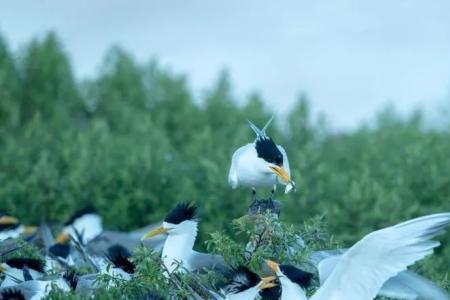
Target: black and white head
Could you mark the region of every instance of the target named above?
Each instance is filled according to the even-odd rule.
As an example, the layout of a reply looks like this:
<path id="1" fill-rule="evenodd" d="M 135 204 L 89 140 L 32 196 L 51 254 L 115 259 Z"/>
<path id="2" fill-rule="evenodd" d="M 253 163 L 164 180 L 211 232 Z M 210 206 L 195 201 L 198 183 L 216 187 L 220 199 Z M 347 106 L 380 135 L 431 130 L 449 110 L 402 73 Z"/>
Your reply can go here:
<path id="1" fill-rule="evenodd" d="M 272 281 L 276 278 L 272 276 L 261 278 L 256 274 L 247 268 L 248 267 L 241 266 L 236 269 L 232 271 L 230 275 L 231 281 L 225 286 L 224 291 L 226 295 L 226 299 L 229 300 L 242 299 L 240 300 L 254 299 L 258 294 L 261 290 L 274 287 L 276 285 Z"/>
<path id="2" fill-rule="evenodd" d="M 302 270 L 291 265 L 279 264 L 273 261 L 268 260 L 267 264 L 272 271 L 276 273 L 281 286 L 282 292 L 282 299 L 291 299 L 292 297 L 296 298 L 300 294 L 304 295 L 304 290 L 308 288 L 311 284 L 313 274 Z"/>
<path id="3" fill-rule="evenodd" d="M 45 266 L 43 261 L 37 259 L 31 258 L 10 258 L 2 263 L 0 266 L 0 272 L 3 272 L 6 276 L 4 282 L 2 283 L 2 287 L 13 286 L 17 285 L 17 279 L 21 281 L 32 280 L 41 278 L 45 273 Z"/>
<path id="4" fill-rule="evenodd" d="M 69 243 L 55 243 L 54 245 L 50 246 L 48 250 L 51 255 L 56 258 L 60 258 L 65 260 L 68 259 L 69 256 L 71 251 L 71 247 Z"/>
<path id="5" fill-rule="evenodd" d="M 1 290 L 0 293 L 0 299 L 3 300 L 26 300 L 25 296 L 19 289 L 11 287 L 12 288 L 6 288 Z"/>
<path id="6" fill-rule="evenodd" d="M 90 207 L 86 207 L 76 212 L 64 225 L 64 227 L 61 233 L 57 238 L 57 243 L 63 244 L 68 240 L 70 240 L 70 236 L 78 240 L 85 245 L 103 232 L 102 222 L 102 218 L 98 214 L 94 208 Z"/>
<path id="7" fill-rule="evenodd" d="M 22 235 L 26 235 L 27 236 L 31 235 L 35 233 L 37 229 L 35 226 L 25 226 L 20 223 L 18 219 L 5 213 L 0 213 L 0 242 L 9 238 L 17 238 Z"/>
<path id="8" fill-rule="evenodd" d="M 255 133 L 256 137 L 254 144 L 257 156 L 258 166 L 255 167 L 266 173 L 272 173 L 278 176 L 280 182 L 289 186 L 289 190 L 295 187 L 293 182 L 290 177 L 290 172 L 289 167 L 286 156 L 284 152 L 280 146 L 276 145 L 272 138 L 267 135 L 266 132 L 267 127 L 269 126 L 273 118 L 273 116 L 266 124 L 261 130 L 255 125 L 252 122 L 248 121 L 250 126 Z"/>
<path id="9" fill-rule="evenodd" d="M 167 214 L 161 226 L 151 231 L 142 237 L 142 240 L 156 236 L 160 234 L 166 233 L 170 236 L 185 235 L 190 235 L 196 237 L 198 225 L 198 210 L 196 206 L 190 203 L 179 203 L 176 207 Z"/>

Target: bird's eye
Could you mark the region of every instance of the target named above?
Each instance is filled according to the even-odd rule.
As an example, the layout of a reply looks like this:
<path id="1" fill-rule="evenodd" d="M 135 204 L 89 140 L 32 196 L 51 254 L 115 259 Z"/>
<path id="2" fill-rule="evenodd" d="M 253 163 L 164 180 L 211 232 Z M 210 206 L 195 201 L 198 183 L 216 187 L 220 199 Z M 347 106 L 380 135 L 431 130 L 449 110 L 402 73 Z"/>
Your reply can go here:
<path id="1" fill-rule="evenodd" d="M 282 165 L 283 163 L 283 157 L 281 156 L 276 157 L 273 161 L 273 163 L 275 163 L 277 165 Z"/>

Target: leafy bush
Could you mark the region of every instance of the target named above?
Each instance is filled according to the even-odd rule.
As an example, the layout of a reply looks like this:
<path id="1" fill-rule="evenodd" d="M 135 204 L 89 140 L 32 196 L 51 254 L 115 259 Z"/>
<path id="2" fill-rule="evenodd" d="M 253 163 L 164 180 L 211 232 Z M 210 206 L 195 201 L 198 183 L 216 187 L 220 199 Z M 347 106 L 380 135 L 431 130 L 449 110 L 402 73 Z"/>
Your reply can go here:
<path id="1" fill-rule="evenodd" d="M 81 206 L 92 204 L 101 212 L 107 228 L 124 230 L 159 221 L 177 201 L 194 201 L 202 208 L 199 248 L 215 231 L 230 235 L 235 231 L 230 220 L 242 215 L 250 203 L 249 190 L 231 190 L 227 184 L 227 173 L 233 150 L 255 138 L 246 123 L 247 118 L 261 126 L 271 115 L 258 94 L 253 94 L 246 99 L 235 99 L 227 72 L 221 73 L 216 83 L 200 97 L 193 97 L 186 78 L 159 66 L 156 60 L 140 65 L 124 50 L 115 47 L 108 52 L 102 67 L 95 78 L 78 81 L 73 74 L 68 56 L 55 34 L 51 33 L 44 38 L 34 40 L 17 53 L 11 53 L 4 39 L 0 39 L 0 207 L 27 223 L 38 223 L 44 220 L 62 222 Z M 419 113 L 403 119 L 389 108 L 377 116 L 373 123 L 348 132 L 336 132 L 329 128 L 324 118 L 311 116 L 308 99 L 302 95 L 286 116 L 278 116 L 269 130 L 270 135 L 287 149 L 293 176 L 297 183 L 298 193 L 278 196 L 283 205 L 281 220 L 297 225 L 317 215 L 322 215 L 335 239 L 348 246 L 370 231 L 414 217 L 430 213 L 450 210 L 450 129 L 426 129 Z M 450 238 L 448 234 L 442 240 L 442 246 L 433 257 L 415 267 L 419 272 L 437 281 L 448 278 L 450 261 Z"/>

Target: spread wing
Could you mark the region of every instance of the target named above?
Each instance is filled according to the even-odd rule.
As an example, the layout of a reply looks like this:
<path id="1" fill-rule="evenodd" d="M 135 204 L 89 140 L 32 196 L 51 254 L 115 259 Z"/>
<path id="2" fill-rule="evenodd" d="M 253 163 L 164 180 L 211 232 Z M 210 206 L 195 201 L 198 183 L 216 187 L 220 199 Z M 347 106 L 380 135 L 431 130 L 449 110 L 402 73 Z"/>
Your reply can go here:
<path id="1" fill-rule="evenodd" d="M 450 296 L 441 288 L 429 280 L 410 271 L 403 271 L 386 281 L 378 293 L 378 296 L 390 297 L 390 298 L 410 300 L 423 299 L 446 300 L 450 300 Z M 327 257 L 325 257 L 316 265 L 318 270 L 321 285 L 323 285 L 339 261 L 343 253 L 335 253 L 334 255 L 330 252 Z"/>
<path id="2" fill-rule="evenodd" d="M 450 213 L 441 213 L 418 218 L 370 233 L 348 250 L 339 261 L 327 280 L 311 299 L 316 300 L 334 299 L 367 300 L 375 298 L 382 285 L 390 278 L 403 271 L 410 265 L 432 253 L 434 248 L 439 246 L 439 242 L 430 240 L 441 233 L 450 221 Z"/>

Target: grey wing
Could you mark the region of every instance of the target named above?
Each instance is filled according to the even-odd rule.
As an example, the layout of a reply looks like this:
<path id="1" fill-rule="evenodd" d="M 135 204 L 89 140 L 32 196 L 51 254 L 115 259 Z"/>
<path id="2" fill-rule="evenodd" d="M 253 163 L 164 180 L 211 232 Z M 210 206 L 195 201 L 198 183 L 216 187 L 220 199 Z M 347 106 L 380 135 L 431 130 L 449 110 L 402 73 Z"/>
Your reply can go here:
<path id="1" fill-rule="evenodd" d="M 379 293 L 382 296 L 400 299 L 422 299 L 445 300 L 450 300 L 450 295 L 431 281 L 410 271 L 404 271 L 390 279 L 383 285 Z"/>
<path id="2" fill-rule="evenodd" d="M 234 152 L 232 157 L 231 164 L 228 177 L 228 182 L 230 186 L 234 189 L 238 187 L 239 183 L 237 171 L 237 163 L 247 146 L 252 144 L 248 144 L 239 148 Z"/>
<path id="3" fill-rule="evenodd" d="M 385 282 L 378 293 L 379 296 L 401 299 L 411 300 L 422 299 L 445 300 L 450 300 L 450 296 L 442 289 L 429 280 L 410 271 L 403 271 Z M 331 273 L 343 254 L 349 249 L 337 249 L 339 250 L 323 251 L 314 252 L 309 260 L 317 267 L 320 280 L 320 285 L 323 285 L 326 280 Z"/>
<path id="4" fill-rule="evenodd" d="M 160 223 L 155 223 L 136 230 L 130 232 L 108 231 L 104 231 L 99 235 L 95 238 L 89 242 L 87 246 L 89 254 L 94 255 L 102 256 L 107 252 L 108 248 L 116 244 L 118 244 L 126 248 L 131 252 L 133 252 L 135 248 L 141 244 L 141 237 L 148 232 L 153 229 L 154 229 L 160 225 Z M 159 236 L 146 240 L 142 242 L 146 247 L 157 251 L 161 250 L 164 244 L 167 235 L 159 235 Z"/>

